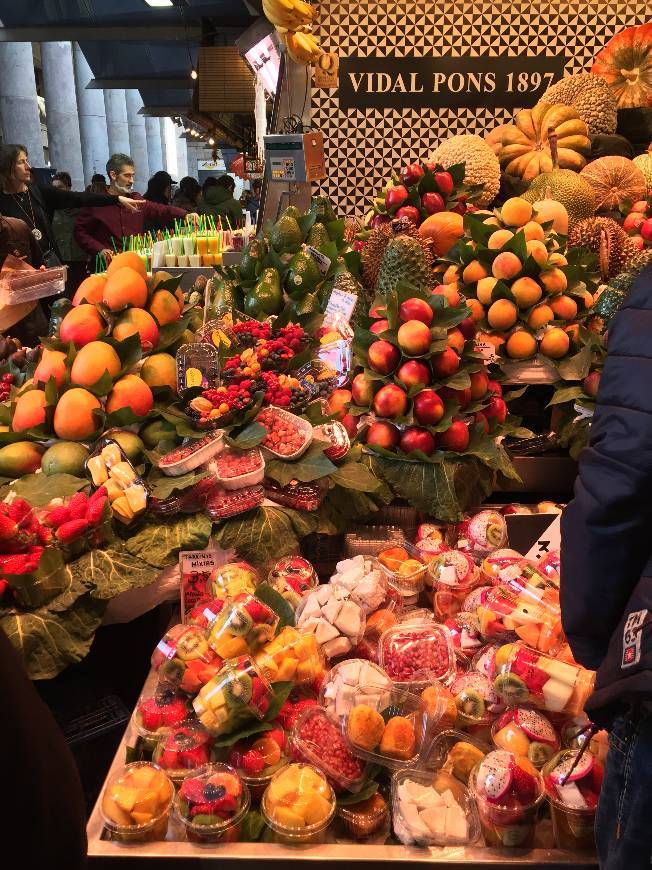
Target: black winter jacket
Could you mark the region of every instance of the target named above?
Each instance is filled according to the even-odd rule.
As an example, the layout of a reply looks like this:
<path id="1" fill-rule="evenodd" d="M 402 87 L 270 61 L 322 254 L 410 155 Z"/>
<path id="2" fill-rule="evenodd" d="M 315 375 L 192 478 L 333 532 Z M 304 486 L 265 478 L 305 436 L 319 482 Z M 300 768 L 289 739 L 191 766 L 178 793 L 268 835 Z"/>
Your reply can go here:
<path id="1" fill-rule="evenodd" d="M 652 266 L 648 267 L 639 277 L 612 324 L 608 340 L 608 354 L 599 389 L 589 445 L 581 454 L 574 498 L 562 516 L 561 604 L 563 624 L 576 660 L 597 672 L 596 689 L 586 708 L 594 720 L 604 725 L 630 705 L 652 700 Z"/>

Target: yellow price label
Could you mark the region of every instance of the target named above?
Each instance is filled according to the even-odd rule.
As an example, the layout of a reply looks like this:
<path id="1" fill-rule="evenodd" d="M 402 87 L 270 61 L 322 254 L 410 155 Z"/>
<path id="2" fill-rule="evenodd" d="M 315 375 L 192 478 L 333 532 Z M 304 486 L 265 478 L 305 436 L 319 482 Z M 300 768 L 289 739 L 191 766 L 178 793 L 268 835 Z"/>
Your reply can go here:
<path id="1" fill-rule="evenodd" d="M 201 386 L 202 382 L 202 374 L 200 370 L 196 368 L 190 368 L 186 371 L 185 380 L 187 389 L 193 387 Z"/>
<path id="2" fill-rule="evenodd" d="M 220 343 L 224 344 L 227 348 L 231 346 L 231 341 L 225 333 L 219 329 L 215 329 L 212 334 L 212 341 L 215 346 L 219 347 Z"/>

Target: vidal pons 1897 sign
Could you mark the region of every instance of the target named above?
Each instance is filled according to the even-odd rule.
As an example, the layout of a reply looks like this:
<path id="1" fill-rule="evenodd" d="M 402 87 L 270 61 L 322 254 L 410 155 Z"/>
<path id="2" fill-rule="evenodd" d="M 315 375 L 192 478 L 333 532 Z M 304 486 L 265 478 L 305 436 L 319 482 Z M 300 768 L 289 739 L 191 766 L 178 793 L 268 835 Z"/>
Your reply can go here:
<path id="1" fill-rule="evenodd" d="M 475 58 L 446 56 L 442 57 L 356 57 L 340 58 L 339 71 L 339 101 L 341 109 L 464 108 L 520 108 L 534 105 L 548 87 L 563 76 L 567 58 L 562 55 L 555 56 L 481 57 Z"/>

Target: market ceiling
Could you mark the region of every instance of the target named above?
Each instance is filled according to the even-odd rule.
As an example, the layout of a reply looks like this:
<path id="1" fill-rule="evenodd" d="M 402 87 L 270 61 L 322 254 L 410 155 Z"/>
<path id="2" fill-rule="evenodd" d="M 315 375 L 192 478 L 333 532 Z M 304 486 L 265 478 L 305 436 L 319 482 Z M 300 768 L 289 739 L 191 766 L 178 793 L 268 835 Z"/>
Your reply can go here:
<path id="1" fill-rule="evenodd" d="M 94 74 L 98 87 L 134 87 L 140 91 L 147 114 L 183 114 L 177 110 L 192 104 L 191 68 L 196 65 L 197 51 L 200 44 L 229 45 L 254 22 L 259 13 L 258 3 L 241 0 L 174 0 L 174 7 L 152 8 L 143 0 L 32 0 L 22 3 L 15 0 L 0 0 L 1 40 L 37 42 L 67 40 L 78 42 Z"/>

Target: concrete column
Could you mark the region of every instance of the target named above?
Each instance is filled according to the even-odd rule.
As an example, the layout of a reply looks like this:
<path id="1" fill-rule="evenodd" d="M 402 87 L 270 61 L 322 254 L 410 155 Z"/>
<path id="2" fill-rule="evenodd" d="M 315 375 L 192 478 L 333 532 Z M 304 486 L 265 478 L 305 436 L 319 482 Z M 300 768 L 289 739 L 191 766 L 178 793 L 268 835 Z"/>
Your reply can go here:
<path id="1" fill-rule="evenodd" d="M 0 43 L 0 117 L 2 125 L 2 137 L 5 144 L 21 144 L 26 147 L 31 164 L 36 167 L 44 167 L 45 163 L 42 133 L 37 98 L 32 49 L 31 43 Z"/>
<path id="2" fill-rule="evenodd" d="M 149 170 L 151 175 L 159 171 L 164 169 L 164 165 L 161 136 L 161 128 L 159 119 L 151 117 L 145 117 L 145 128 L 147 144 L 147 150 Z"/>
<path id="3" fill-rule="evenodd" d="M 160 167 L 164 170 L 168 171 L 168 164 L 167 147 L 165 127 L 166 118 L 159 118 L 158 120 L 160 133 L 161 149 L 162 162 Z"/>
<path id="4" fill-rule="evenodd" d="M 81 145 L 85 184 L 89 184 L 93 174 L 100 173 L 106 175 L 106 164 L 109 154 L 104 95 L 104 91 L 91 89 L 87 91 L 86 86 L 94 76 L 78 44 L 74 43 L 73 48 L 73 56 Z"/>
<path id="5" fill-rule="evenodd" d="M 136 174 L 135 183 L 135 190 L 141 193 L 145 193 L 150 175 L 145 124 L 145 117 L 137 113 L 143 106 L 142 99 L 138 90 L 131 89 L 126 91 L 126 101 L 130 149 L 131 156 L 134 161 Z"/>
<path id="6" fill-rule="evenodd" d="M 104 98 L 109 150 L 109 154 L 122 153 L 129 154 L 130 146 L 125 91 L 121 89 L 104 90 Z"/>
<path id="7" fill-rule="evenodd" d="M 67 171 L 71 176 L 73 190 L 84 190 L 84 175 L 73 66 L 72 47 L 70 42 L 47 42 L 41 44 L 41 54 L 49 149 L 50 166 L 59 171 Z"/>
<path id="8" fill-rule="evenodd" d="M 184 128 L 175 128 L 177 132 L 177 142 L 176 140 L 177 154 L 178 177 L 176 180 L 178 181 L 189 174 L 189 166 L 187 148 L 187 142 L 185 138 L 185 132 Z"/>

